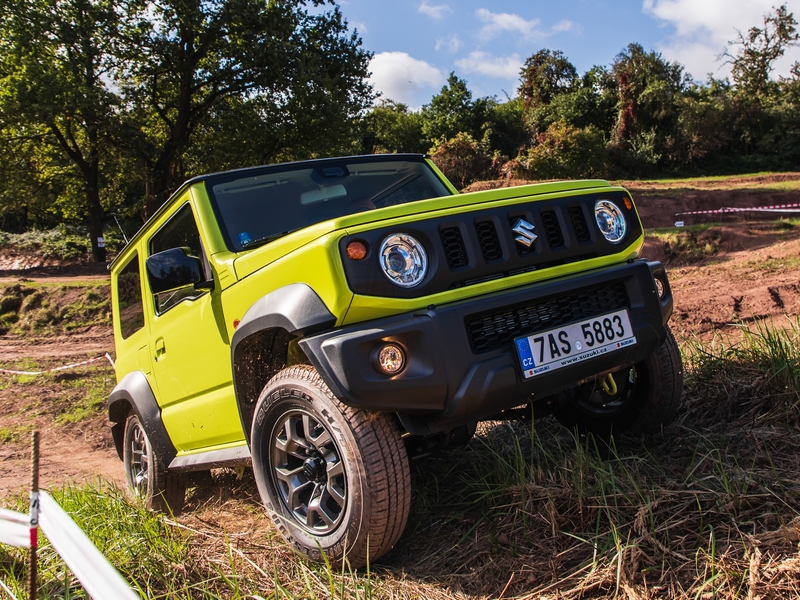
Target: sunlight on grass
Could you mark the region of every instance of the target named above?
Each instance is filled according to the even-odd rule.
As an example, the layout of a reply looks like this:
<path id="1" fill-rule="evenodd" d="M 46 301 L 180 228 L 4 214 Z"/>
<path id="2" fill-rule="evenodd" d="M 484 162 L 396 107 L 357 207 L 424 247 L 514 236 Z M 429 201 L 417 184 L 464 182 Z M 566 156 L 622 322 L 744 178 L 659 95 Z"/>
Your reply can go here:
<path id="1" fill-rule="evenodd" d="M 686 370 L 685 396 L 677 421 L 657 434 L 605 443 L 591 437 L 576 437 L 548 417 L 533 423 L 484 422 L 466 448 L 439 452 L 412 465 L 412 512 L 406 531 L 394 550 L 378 564 L 356 571 L 309 564 L 293 555 L 265 516 L 250 472 L 241 480 L 223 469 L 189 494 L 190 510 L 176 519 L 154 515 L 109 483 L 64 488 L 56 496 L 133 586 L 148 598 L 343 598 L 414 598 L 437 599 L 510 597 L 524 600 L 633 597 L 696 598 L 797 598 L 800 587 L 797 544 L 800 539 L 800 486 L 796 465 L 800 447 L 800 320 L 780 329 L 767 321 L 744 325 L 736 338 L 720 335 L 709 342 L 690 337 L 681 342 Z M 80 586 L 65 572 L 63 564 L 45 545 L 42 572 L 43 598 L 84 597 Z M 24 553 L 0 547 L 0 576 L 16 594 L 23 590 L 26 572 Z M 26 500 L 19 496 L 9 506 L 24 511 Z"/>

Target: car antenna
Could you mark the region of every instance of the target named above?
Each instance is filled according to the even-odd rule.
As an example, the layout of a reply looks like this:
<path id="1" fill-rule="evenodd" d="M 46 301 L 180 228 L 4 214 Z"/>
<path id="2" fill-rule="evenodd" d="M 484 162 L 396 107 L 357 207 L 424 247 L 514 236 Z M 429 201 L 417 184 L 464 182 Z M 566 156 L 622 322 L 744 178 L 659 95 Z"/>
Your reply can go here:
<path id="1" fill-rule="evenodd" d="M 112 212 L 112 215 L 121 233 L 126 245 L 130 242 L 129 241 L 124 232 L 124 231 L 119 222 L 116 214 Z"/>

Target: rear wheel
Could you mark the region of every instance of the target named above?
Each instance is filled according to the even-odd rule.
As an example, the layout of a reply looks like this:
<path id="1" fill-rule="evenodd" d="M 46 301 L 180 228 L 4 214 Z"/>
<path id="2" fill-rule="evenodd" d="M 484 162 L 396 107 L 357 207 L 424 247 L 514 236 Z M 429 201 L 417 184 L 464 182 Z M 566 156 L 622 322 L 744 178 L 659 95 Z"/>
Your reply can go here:
<path id="1" fill-rule="evenodd" d="M 670 423 L 675 417 L 680 400 L 683 384 L 683 371 L 679 349 L 671 331 L 667 327 L 667 335 L 663 344 L 646 359 L 631 367 L 614 372 L 602 381 L 583 384 L 558 395 L 559 407 L 554 414 L 563 425 L 580 433 L 592 433 L 604 438 L 624 432 L 636 434 L 655 430 Z"/>
<path id="2" fill-rule="evenodd" d="M 370 413 L 344 405 L 337 400 L 313 368 L 306 365 L 298 365 L 282 370 L 266 385 L 257 404 L 251 438 L 251 447 L 254 473 L 262 500 L 280 533 L 294 549 L 315 561 L 324 561 L 321 550 L 334 565 L 346 561 L 355 569 L 378 559 L 392 548 L 405 528 L 410 506 L 410 473 L 405 449 L 396 424 L 385 413 Z"/>
<path id="3" fill-rule="evenodd" d="M 138 416 L 132 411 L 127 418 L 124 433 L 123 460 L 128 487 L 132 494 L 144 499 L 148 508 L 166 513 L 178 514 L 182 511 L 185 500 L 185 485 L 180 475 L 168 471 L 154 451 Z"/>

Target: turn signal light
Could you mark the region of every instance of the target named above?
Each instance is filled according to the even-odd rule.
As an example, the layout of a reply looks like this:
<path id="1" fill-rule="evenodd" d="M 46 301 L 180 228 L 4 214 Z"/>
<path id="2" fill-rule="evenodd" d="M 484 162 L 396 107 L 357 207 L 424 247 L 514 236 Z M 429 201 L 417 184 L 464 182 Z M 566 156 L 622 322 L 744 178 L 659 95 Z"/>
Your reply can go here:
<path id="1" fill-rule="evenodd" d="M 351 260 L 358 261 L 362 260 L 366 257 L 367 253 L 367 247 L 363 242 L 355 240 L 357 241 L 352 241 L 347 245 L 346 250 L 347 255 Z"/>

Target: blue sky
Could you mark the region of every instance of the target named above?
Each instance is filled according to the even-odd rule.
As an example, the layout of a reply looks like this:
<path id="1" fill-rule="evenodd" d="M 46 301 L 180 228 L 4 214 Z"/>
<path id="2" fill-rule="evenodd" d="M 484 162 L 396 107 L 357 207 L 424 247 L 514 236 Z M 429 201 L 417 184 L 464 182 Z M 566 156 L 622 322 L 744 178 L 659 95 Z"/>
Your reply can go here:
<path id="1" fill-rule="evenodd" d="M 563 51 L 581 74 L 596 64 L 608 66 L 620 51 L 631 42 L 641 43 L 646 49 L 659 51 L 667 60 L 678 60 L 697 81 L 705 81 L 711 71 L 715 77 L 728 76 L 730 67 L 715 59 L 736 36 L 735 29 L 745 30 L 763 23 L 763 15 L 781 0 L 565 0 L 544 2 L 539 0 L 505 0 L 501 2 L 484 0 L 339 0 L 342 12 L 352 28 L 357 29 L 367 50 L 375 54 L 370 66 L 373 86 L 386 97 L 419 108 L 441 89 L 451 71 L 466 80 L 475 97 L 515 95 L 521 66 L 527 58 L 542 48 Z M 800 48 L 792 48 L 778 64 L 775 75 L 788 75 L 791 64 L 800 58 Z M 789 0 L 786 7 L 800 20 L 800 0 Z"/>

